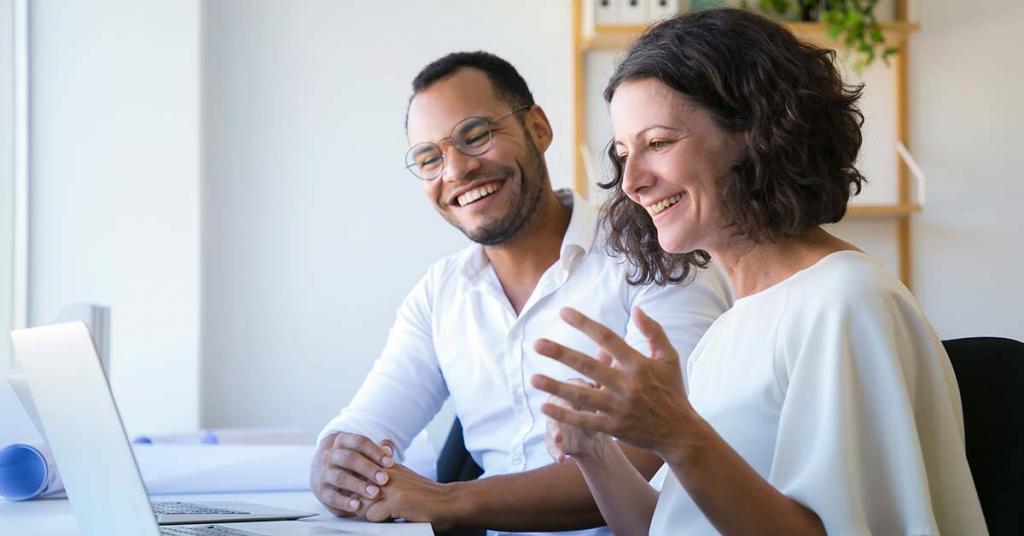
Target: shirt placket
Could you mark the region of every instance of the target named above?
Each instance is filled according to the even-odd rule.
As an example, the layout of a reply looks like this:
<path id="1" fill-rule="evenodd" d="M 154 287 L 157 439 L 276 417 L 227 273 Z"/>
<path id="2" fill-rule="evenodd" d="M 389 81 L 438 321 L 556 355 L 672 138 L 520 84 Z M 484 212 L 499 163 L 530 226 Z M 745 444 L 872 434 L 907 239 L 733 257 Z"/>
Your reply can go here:
<path id="1" fill-rule="evenodd" d="M 533 418 L 529 409 L 523 375 L 524 343 L 524 319 L 520 316 L 509 331 L 506 340 L 508 358 L 505 363 L 506 380 L 510 388 L 516 434 L 519 438 L 510 445 L 509 472 L 522 472 L 526 467 L 525 440 L 533 426 Z"/>
<path id="2" fill-rule="evenodd" d="M 525 360 L 526 346 L 533 343 L 527 339 L 527 326 L 535 308 L 542 300 L 562 286 L 568 276 L 568 271 L 559 265 L 543 275 L 536 288 L 535 292 L 509 330 L 506 340 L 507 349 L 506 373 L 512 396 L 513 410 L 518 440 L 513 443 L 509 462 L 511 471 L 520 472 L 526 470 L 528 462 L 526 448 L 529 437 L 535 426 L 535 417 L 529 403 L 525 373 L 526 365 Z"/>

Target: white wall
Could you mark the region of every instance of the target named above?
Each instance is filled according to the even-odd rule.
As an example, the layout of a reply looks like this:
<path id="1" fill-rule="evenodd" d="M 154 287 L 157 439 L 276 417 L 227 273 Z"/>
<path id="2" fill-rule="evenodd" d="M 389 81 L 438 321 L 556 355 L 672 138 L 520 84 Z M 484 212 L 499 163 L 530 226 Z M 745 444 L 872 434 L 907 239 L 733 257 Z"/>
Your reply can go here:
<path id="1" fill-rule="evenodd" d="M 14 281 L 14 128 L 14 21 L 13 0 L 0 0 L 0 376 L 4 375 L 10 364 L 10 343 L 8 337 L 2 336 L 9 332 L 13 325 Z"/>
<path id="2" fill-rule="evenodd" d="M 1021 165 L 1024 117 L 1024 66 L 1019 41 L 1024 32 L 1024 4 L 1018 0 L 967 2 L 952 0 L 921 0 L 917 6 L 922 29 L 911 41 L 910 86 L 912 148 L 929 176 L 926 208 L 913 222 L 915 292 L 942 337 L 997 335 L 1024 340 L 1024 283 L 1020 274 L 1024 274 L 1024 172 Z"/>
<path id="3" fill-rule="evenodd" d="M 197 0 L 89 1 L 40 0 L 30 3 L 31 65 L 30 324 L 50 323 L 68 302 L 92 302 L 111 306 L 111 344 L 113 389 L 130 433 L 156 429 L 179 430 L 194 428 L 198 421 L 199 256 L 199 8 Z"/>
<path id="4" fill-rule="evenodd" d="M 467 241 L 434 212 L 416 179 L 402 168 L 406 142 L 402 125 L 412 78 L 426 63 L 454 50 L 487 49 L 507 58 L 519 69 L 554 125 L 555 141 L 547 156 L 554 183 L 571 185 L 571 14 L 569 1 L 484 2 L 468 0 L 349 2 L 311 1 L 296 3 L 263 0 L 204 2 L 204 100 L 202 420 L 205 425 L 300 425 L 312 435 L 349 400 L 381 349 L 399 303 L 432 261 L 457 250 Z"/>

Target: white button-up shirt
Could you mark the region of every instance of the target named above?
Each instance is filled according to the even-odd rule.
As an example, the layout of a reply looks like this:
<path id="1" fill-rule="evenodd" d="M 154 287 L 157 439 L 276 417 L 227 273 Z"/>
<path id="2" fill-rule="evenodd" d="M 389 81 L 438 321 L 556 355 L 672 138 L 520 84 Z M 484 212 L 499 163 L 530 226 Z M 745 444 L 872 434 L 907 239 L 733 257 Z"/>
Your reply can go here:
<path id="1" fill-rule="evenodd" d="M 433 264 L 401 305 L 383 352 L 350 404 L 326 426 L 319 437 L 338 431 L 362 434 L 377 442 L 389 437 L 402 451 L 436 414 L 449 396 L 462 423 L 467 450 L 488 476 L 521 472 L 552 463 L 544 438 L 546 423 L 539 407 L 549 396 L 528 384 L 531 376 L 538 373 L 562 380 L 582 375 L 532 350 L 535 341 L 542 336 L 594 356 L 597 344 L 559 318 L 559 309 L 570 305 L 620 334 L 626 341 L 646 354 L 648 343 L 629 319 L 632 308 L 638 306 L 662 325 L 681 356 L 687 356 L 713 321 L 732 304 L 731 289 L 718 268 L 698 270 L 695 279 L 686 285 L 632 286 L 625 281 L 631 267 L 621 259 L 610 256 L 597 236 L 597 213 L 591 205 L 566 191 L 559 191 L 560 200 L 573 210 L 561 247 L 559 260 L 547 269 L 517 316 L 481 246 L 475 244 Z M 586 534 L 608 534 L 603 528 Z"/>

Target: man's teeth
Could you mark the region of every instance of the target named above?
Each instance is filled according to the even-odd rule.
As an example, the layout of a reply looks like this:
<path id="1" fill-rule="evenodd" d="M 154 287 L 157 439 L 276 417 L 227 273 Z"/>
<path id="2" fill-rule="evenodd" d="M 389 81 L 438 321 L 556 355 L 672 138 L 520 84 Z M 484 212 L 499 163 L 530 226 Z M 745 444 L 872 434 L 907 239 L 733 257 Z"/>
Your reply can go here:
<path id="1" fill-rule="evenodd" d="M 663 200 L 647 207 L 647 209 L 651 215 L 655 215 L 675 204 L 680 201 L 683 195 L 684 194 L 680 193 Z"/>
<path id="2" fill-rule="evenodd" d="M 457 197 L 457 203 L 461 206 L 465 206 L 491 194 L 499 190 L 501 186 L 500 183 L 490 183 L 469 191 Z"/>

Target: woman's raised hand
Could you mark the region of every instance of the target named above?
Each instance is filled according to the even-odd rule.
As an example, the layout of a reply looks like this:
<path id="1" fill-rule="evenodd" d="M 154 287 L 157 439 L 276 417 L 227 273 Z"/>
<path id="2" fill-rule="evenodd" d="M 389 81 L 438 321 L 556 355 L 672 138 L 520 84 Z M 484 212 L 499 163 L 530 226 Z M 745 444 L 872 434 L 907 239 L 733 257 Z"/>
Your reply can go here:
<path id="1" fill-rule="evenodd" d="M 637 446 L 660 453 L 686 445 L 686 431 L 700 419 L 689 404 L 683 386 L 680 359 L 660 325 L 638 308 L 634 309 L 633 322 L 650 343 L 650 356 L 644 356 L 611 330 L 569 307 L 561 311 L 562 319 L 599 344 L 599 360 L 546 339 L 539 339 L 534 346 L 537 352 L 570 367 L 591 379 L 595 383 L 558 381 L 543 375 L 534 375 L 531 379 L 532 386 L 556 396 L 559 402 L 550 401 L 542 406 L 542 411 L 559 424 L 551 438 L 555 439 L 559 431 L 564 445 L 571 429 L 575 428 L 590 434 L 604 433 Z M 584 437 L 572 432 L 572 442 Z M 571 454 L 562 448 L 562 454 Z"/>

